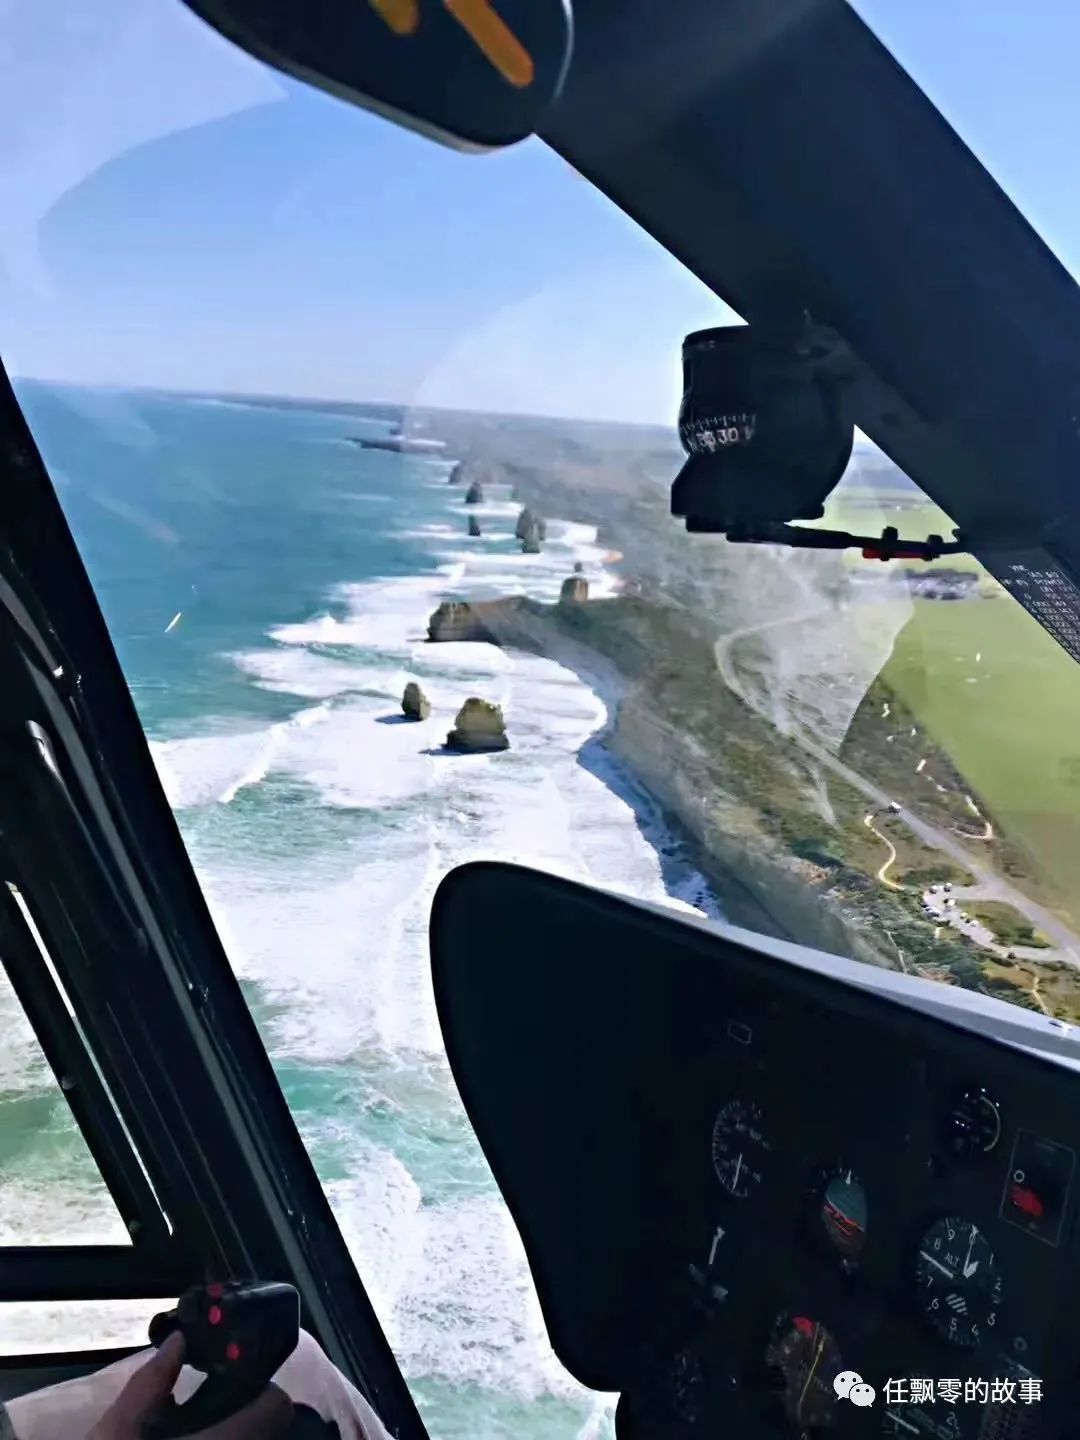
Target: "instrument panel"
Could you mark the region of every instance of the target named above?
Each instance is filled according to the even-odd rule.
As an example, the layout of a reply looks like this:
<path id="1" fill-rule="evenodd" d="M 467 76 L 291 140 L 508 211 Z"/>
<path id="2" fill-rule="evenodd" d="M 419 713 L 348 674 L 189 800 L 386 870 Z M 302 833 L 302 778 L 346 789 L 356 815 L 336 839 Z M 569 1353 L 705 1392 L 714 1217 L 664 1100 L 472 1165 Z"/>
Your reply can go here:
<path id="1" fill-rule="evenodd" d="M 664 1339 L 645 1347 L 641 1382 L 625 1391 L 618 1416 L 621 1435 L 693 1437 L 724 1427 L 739 1436 L 891 1435 L 912 1440 L 993 1440 L 1049 1434 L 1047 1392 L 1073 1388 L 1055 1347 L 1072 1287 L 1062 1282 L 1075 1231 L 1076 1149 L 1080 1115 L 1065 1115 L 1053 1099 L 981 1074 L 957 1053 L 953 1034 L 939 1047 L 913 1044 L 901 1027 L 883 1026 L 852 1034 L 848 1020 L 803 1007 L 796 1016 L 776 999 L 732 1013 L 704 1053 L 685 1068 L 649 1118 L 658 1179 L 655 1214 L 678 1218 L 657 1241 L 663 1254 L 655 1303 Z"/>
<path id="2" fill-rule="evenodd" d="M 714 929 L 519 867 L 482 864 L 451 873 L 436 898 L 431 935 L 437 999 L 450 1063 L 475 1129 L 525 1244 L 552 1343 L 561 1361 L 585 1386 L 620 1394 L 614 1423 L 619 1440 L 782 1440 L 890 1436 L 905 1440 L 1074 1440 L 1080 1433 L 1080 1328 L 1077 1324 L 1080 1090 L 1077 1068 L 993 1039 L 979 1027 L 1019 1014 L 989 1000 L 974 1021 L 959 1002 L 941 1019 L 909 998 L 941 989 L 738 931 Z M 1015 1022 L 1020 1043 L 1053 1022 L 1022 1014 Z M 501 937 L 515 935 L 512 960 Z"/>

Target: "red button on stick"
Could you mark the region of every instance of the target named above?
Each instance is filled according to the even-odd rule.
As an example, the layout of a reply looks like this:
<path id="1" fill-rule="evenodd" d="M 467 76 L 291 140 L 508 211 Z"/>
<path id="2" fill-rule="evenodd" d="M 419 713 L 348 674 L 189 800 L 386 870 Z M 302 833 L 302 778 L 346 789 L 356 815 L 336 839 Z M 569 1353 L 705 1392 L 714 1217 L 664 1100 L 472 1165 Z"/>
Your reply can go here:
<path id="1" fill-rule="evenodd" d="M 224 1286 L 219 1282 L 215 1282 L 208 1285 L 206 1291 L 208 1297 L 212 1300 L 217 1300 L 223 1297 Z"/>
<path id="2" fill-rule="evenodd" d="M 234 1340 L 228 1343 L 225 1351 L 226 1359 L 231 1362 L 238 1360 L 241 1354 L 241 1348 Z"/>
<path id="3" fill-rule="evenodd" d="M 208 1322 L 211 1326 L 215 1326 L 221 1323 L 222 1319 L 222 1310 L 218 1305 L 213 1305 L 209 1308 L 207 1317 Z"/>

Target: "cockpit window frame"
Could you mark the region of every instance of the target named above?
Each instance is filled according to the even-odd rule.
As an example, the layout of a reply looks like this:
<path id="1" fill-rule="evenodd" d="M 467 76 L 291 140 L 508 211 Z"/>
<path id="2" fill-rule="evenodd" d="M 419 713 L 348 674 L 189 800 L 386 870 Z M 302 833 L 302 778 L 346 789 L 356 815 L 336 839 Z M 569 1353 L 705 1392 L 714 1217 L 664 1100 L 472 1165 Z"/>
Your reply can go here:
<path id="1" fill-rule="evenodd" d="M 191 1285 L 225 1277 L 279 1279 L 297 1285 L 305 1325 L 338 1367 L 355 1382 L 400 1440 L 418 1440 L 427 1433 L 332 1213 L 210 915 L 161 783 L 97 599 L 18 401 L 0 365 L 0 759 L 0 934 L 7 930 L 5 962 L 55 1074 L 73 1065 L 83 1086 L 72 1112 L 126 1221 L 137 1221 L 132 1247 L 13 1247 L 0 1253 L 0 1301 L 174 1297 Z"/>

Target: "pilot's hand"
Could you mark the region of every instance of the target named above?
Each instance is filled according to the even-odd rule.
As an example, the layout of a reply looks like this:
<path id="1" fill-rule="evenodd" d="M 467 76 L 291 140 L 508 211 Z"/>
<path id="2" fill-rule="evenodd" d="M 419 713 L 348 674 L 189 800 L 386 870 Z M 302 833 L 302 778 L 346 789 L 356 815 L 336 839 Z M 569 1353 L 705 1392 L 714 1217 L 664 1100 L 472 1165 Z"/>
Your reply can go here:
<path id="1" fill-rule="evenodd" d="M 148 1424 L 171 1394 L 182 1368 L 184 1351 L 184 1337 L 177 1332 L 172 1334 L 129 1379 L 120 1393 L 89 1434 L 86 1440 L 143 1440 Z M 272 1440 L 285 1435 L 292 1418 L 292 1404 L 287 1395 L 275 1386 L 270 1386 L 256 1401 L 230 1418 L 202 1432 L 190 1440 Z"/>

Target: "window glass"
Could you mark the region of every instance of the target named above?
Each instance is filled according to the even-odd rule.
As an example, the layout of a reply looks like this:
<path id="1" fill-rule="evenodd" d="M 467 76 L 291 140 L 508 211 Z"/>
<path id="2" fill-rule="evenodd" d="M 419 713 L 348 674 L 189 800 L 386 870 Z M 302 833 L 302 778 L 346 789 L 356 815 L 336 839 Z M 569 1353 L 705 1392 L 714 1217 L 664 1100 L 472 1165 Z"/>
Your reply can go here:
<path id="1" fill-rule="evenodd" d="M 127 1244 L 131 1240 L 6 974 L 0 966 L 0 1152 L 0 1245 Z M 6 1331 L 5 1312 L 0 1307 L 0 1339 Z"/>
<path id="2" fill-rule="evenodd" d="M 930 0 L 852 0 L 859 13 L 929 97 L 1073 274 L 1080 262 L 1080 204 L 1074 187 L 1061 181 L 1071 171 L 1080 129 L 1080 113 L 1071 60 L 1080 45 L 1080 12 L 1055 0 L 1035 0 L 1022 7 L 995 0 L 957 0 L 945 6 Z"/>
<path id="3" fill-rule="evenodd" d="M 11 1302 L 0 1304 L 0 1356 L 36 1355 L 58 1352 L 147 1346 L 147 1329 L 150 1316 L 173 1307 L 175 1300 L 147 1299 L 122 1300 Z"/>

